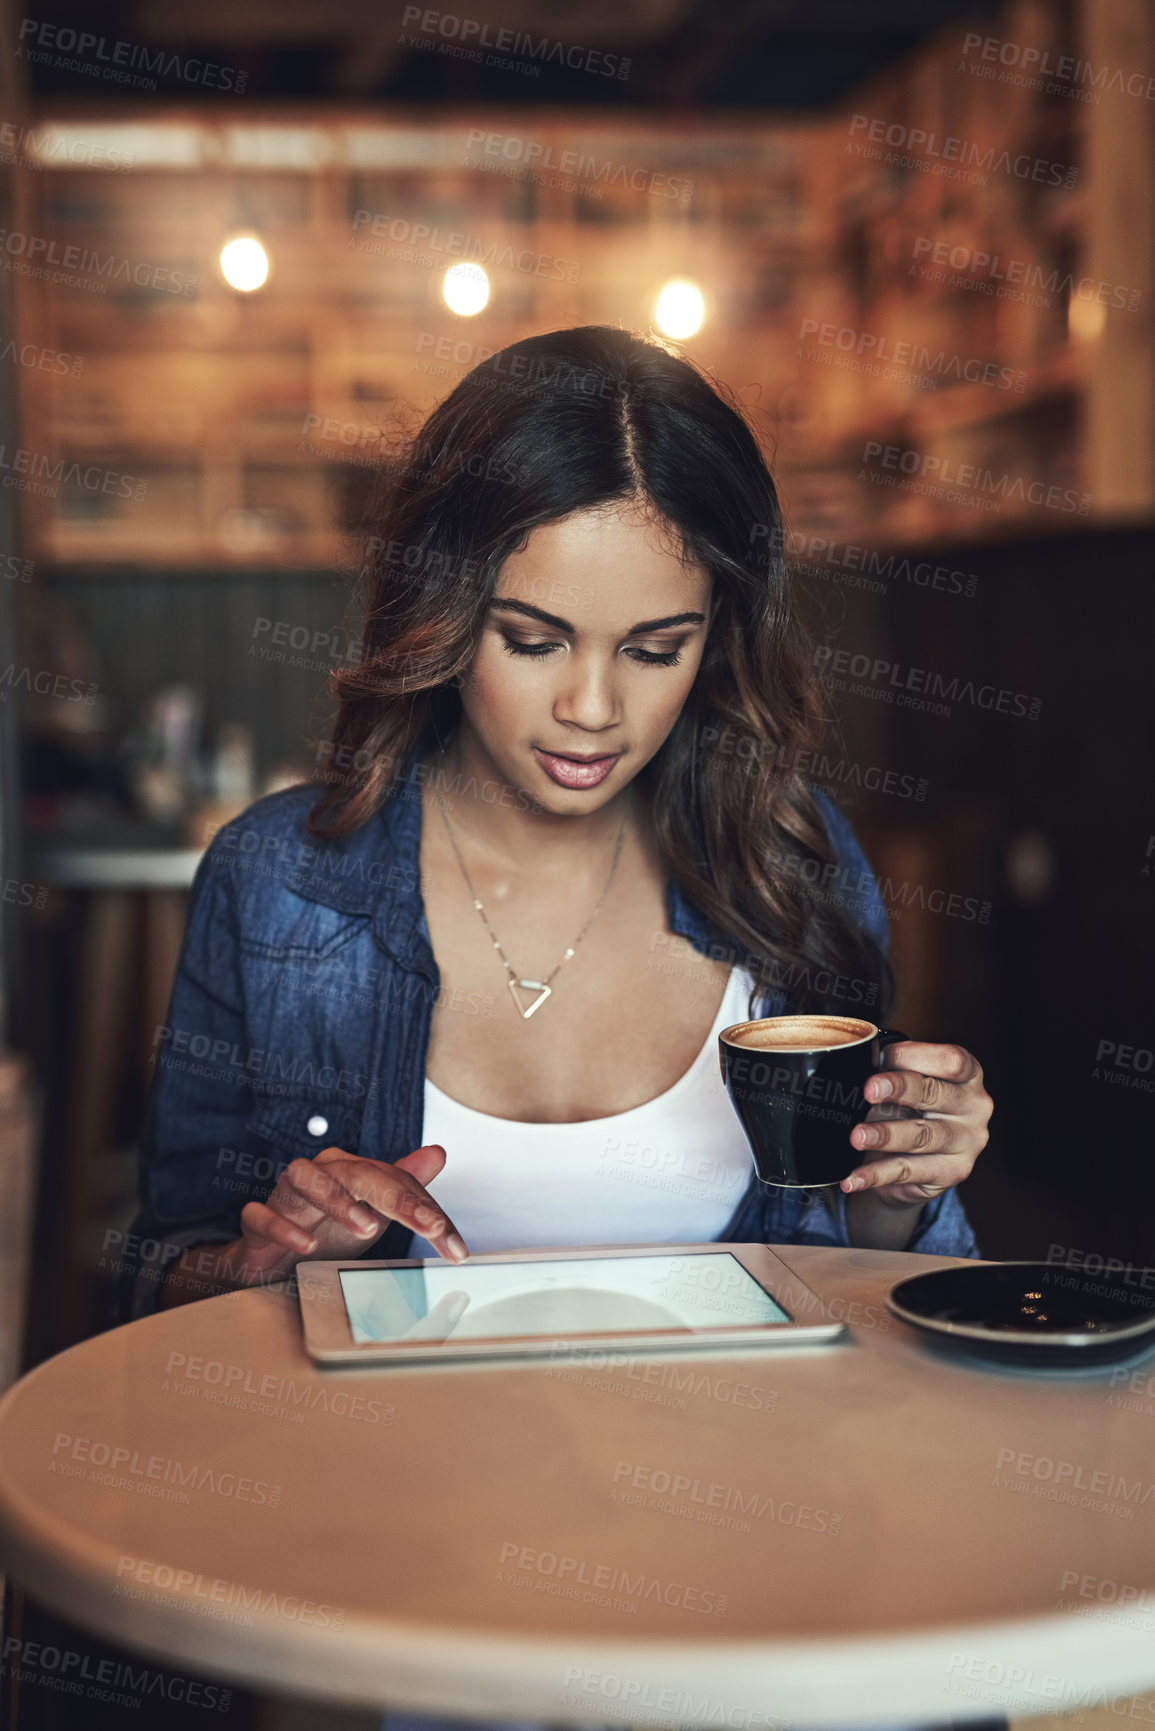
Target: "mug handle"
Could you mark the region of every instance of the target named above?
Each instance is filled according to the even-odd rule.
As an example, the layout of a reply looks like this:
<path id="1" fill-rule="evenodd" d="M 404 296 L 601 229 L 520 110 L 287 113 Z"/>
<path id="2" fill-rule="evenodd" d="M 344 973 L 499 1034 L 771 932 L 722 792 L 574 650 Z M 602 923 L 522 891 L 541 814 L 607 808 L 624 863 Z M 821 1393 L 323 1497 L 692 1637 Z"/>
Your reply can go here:
<path id="1" fill-rule="evenodd" d="M 911 1038 L 900 1030 L 889 1028 L 880 1028 L 874 1038 L 878 1047 L 880 1061 L 879 1068 L 883 1065 L 885 1047 Z M 879 1110 L 889 1108 L 897 1117 L 912 1117 L 921 1116 L 921 1112 L 917 1109 L 899 1105 L 891 1107 L 889 1102 L 883 1102 Z"/>

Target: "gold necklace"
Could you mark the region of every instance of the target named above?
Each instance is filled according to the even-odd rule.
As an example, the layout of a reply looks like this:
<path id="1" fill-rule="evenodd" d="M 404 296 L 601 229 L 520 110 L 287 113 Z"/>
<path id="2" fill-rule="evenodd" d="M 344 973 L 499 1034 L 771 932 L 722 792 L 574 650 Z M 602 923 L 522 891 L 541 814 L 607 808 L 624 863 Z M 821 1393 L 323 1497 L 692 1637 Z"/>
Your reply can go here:
<path id="1" fill-rule="evenodd" d="M 477 910 L 509 976 L 507 984 L 522 1019 L 528 1020 L 552 993 L 551 983 L 562 966 L 573 956 L 608 895 L 618 864 L 624 838 L 626 811 L 624 807 L 610 872 L 598 902 L 572 945 L 566 949 L 560 961 L 544 980 L 521 978 L 517 976 L 491 926 L 481 901 L 476 893 L 452 830 L 440 793 L 435 788 L 434 793 L 451 844 Z M 538 993 L 532 1002 L 525 1008 L 518 990 Z"/>

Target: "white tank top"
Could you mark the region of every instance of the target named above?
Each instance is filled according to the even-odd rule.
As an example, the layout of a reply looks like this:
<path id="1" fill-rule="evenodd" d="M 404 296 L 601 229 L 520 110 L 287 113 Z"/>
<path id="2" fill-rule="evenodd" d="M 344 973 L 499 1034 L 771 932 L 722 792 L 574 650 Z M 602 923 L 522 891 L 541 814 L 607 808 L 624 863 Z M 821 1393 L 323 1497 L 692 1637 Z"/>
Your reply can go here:
<path id="1" fill-rule="evenodd" d="M 690 1068 L 666 1092 L 635 1108 L 603 1118 L 568 1123 L 530 1123 L 502 1119 L 464 1107 L 425 1078 L 422 1142 L 445 1146 L 447 1164 L 427 1188 L 453 1219 L 470 1251 L 626 1243 L 703 1243 L 713 1241 L 726 1226 L 749 1182 L 753 1166 L 749 1146 L 721 1083 L 716 1042 L 719 1029 L 746 1019 L 751 976 L 735 966 L 709 1034 Z M 415 1234 L 410 1257 L 437 1256 L 428 1241 Z"/>

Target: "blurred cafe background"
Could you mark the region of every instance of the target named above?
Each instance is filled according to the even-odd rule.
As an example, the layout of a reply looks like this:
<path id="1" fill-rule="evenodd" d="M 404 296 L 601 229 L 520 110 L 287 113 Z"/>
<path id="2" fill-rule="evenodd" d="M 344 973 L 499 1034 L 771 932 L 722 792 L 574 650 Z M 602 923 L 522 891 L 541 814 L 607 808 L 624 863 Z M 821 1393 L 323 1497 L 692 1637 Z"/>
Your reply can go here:
<path id="1" fill-rule="evenodd" d="M 454 14 L 376 0 L 33 0 L 0 8 L 0 817 L 4 1023 L 0 1033 L 4 1380 L 110 1323 L 115 1237 L 134 1212 L 135 1145 L 196 860 L 213 828 L 264 792 L 317 775 L 331 667 L 358 655 L 354 584 L 368 488 L 430 409 L 483 355 L 529 333 L 598 321 L 656 332 L 722 379 L 749 410 L 772 461 L 830 692 L 832 743 L 813 775 L 852 812 L 889 904 L 901 986 L 897 1025 L 974 1049 L 996 1102 L 991 1144 L 963 1193 L 986 1256 L 1155 1259 L 1155 1021 L 1151 1013 L 1155 892 L 1155 604 L 1155 10 L 1143 0 L 568 0 L 481 0 Z"/>

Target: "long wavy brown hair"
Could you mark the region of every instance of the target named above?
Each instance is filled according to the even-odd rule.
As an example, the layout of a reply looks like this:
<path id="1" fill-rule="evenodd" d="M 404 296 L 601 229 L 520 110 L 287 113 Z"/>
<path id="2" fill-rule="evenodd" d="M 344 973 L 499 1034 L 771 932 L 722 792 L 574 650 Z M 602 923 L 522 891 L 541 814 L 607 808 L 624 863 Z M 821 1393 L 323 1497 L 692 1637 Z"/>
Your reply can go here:
<path id="1" fill-rule="evenodd" d="M 718 954 L 743 962 L 755 976 L 753 999 L 777 987 L 797 1010 L 848 1009 L 847 981 L 877 1021 L 888 1009 L 894 985 L 886 957 L 859 924 L 853 899 L 829 888 L 841 880 L 823 816 L 797 765 L 821 743 L 822 707 L 811 644 L 791 592 L 777 492 L 755 435 L 737 406 L 690 363 L 651 341 L 614 328 L 590 326 L 526 338 L 476 366 L 431 414 L 395 471 L 384 475 L 370 516 L 362 661 L 332 675 L 338 704 L 330 761 L 343 766 L 309 816 L 315 836 L 338 839 L 365 824 L 391 795 L 422 739 L 447 739 L 460 715 L 459 681 L 472 659 L 503 562 L 541 525 L 610 501 L 641 500 L 677 531 L 684 556 L 710 571 L 717 600 L 697 678 L 668 738 L 636 779 L 669 871 L 718 936 Z"/>

